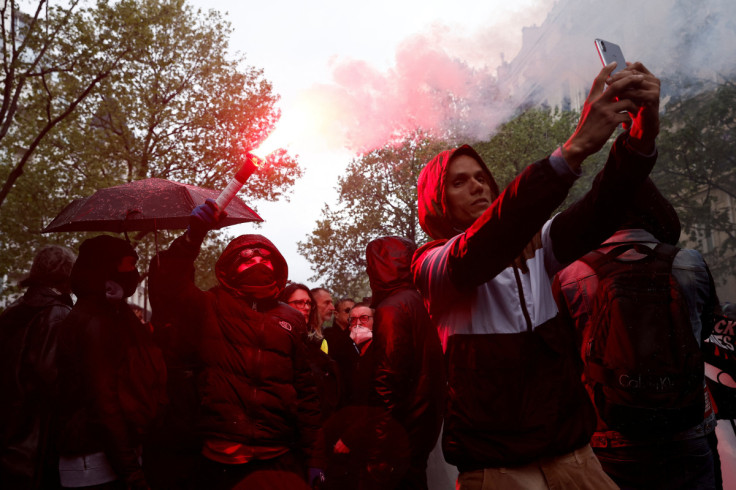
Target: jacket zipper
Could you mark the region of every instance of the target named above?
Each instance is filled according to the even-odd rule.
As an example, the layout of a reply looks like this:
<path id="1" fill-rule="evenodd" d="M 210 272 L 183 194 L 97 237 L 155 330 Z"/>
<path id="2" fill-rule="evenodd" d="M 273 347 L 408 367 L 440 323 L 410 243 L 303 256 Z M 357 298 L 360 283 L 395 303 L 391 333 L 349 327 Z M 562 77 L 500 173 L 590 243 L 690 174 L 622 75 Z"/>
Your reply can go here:
<path id="1" fill-rule="evenodd" d="M 516 281 L 520 299 L 522 311 L 527 324 L 527 331 L 532 332 L 533 328 L 532 323 L 526 304 L 521 279 L 516 265 L 512 264 L 513 269 Z"/>

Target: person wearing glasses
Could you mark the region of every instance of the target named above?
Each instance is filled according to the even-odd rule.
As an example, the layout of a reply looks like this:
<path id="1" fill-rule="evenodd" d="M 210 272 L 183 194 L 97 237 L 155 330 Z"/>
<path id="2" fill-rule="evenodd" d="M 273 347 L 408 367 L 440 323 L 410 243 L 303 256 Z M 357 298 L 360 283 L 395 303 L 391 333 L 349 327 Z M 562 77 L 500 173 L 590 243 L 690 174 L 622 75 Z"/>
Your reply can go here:
<path id="1" fill-rule="evenodd" d="M 319 419 L 323 422 L 336 411 L 341 401 L 342 385 L 340 369 L 337 363 L 330 355 L 330 346 L 327 340 L 321 335 L 319 327 L 319 316 L 312 293 L 306 285 L 298 283 L 288 283 L 279 296 L 279 300 L 298 310 L 304 317 L 307 324 L 307 332 L 306 340 L 308 355 L 308 361 L 314 378 L 316 382 L 320 401 L 321 414 Z"/>
<path id="2" fill-rule="evenodd" d="M 308 334 L 312 336 L 315 331 L 317 324 L 317 314 L 314 299 L 309 289 L 304 284 L 289 282 L 279 295 L 278 299 L 299 311 L 304 317 L 307 327 Z"/>
<path id="3" fill-rule="evenodd" d="M 350 337 L 350 330 L 348 326 L 349 316 L 350 311 L 355 304 L 354 300 L 350 298 L 342 298 L 336 304 L 335 309 L 333 326 L 324 329 L 323 334 L 329 346 L 329 354 L 337 363 L 341 376 L 342 392 L 347 393 L 351 388 L 350 374 L 352 367 L 356 360 L 358 354 Z"/>
<path id="4" fill-rule="evenodd" d="M 345 332 L 348 328 L 348 324 L 349 316 L 350 311 L 355 304 L 355 301 L 351 298 L 346 297 L 342 298 L 336 303 L 334 315 L 333 327 L 338 327 Z"/>
<path id="5" fill-rule="evenodd" d="M 373 335 L 373 309 L 365 303 L 361 303 L 354 306 L 351 310 L 348 321 L 350 332 L 350 336 L 358 350 L 361 357 L 365 355 L 371 343 Z"/>
<path id="6" fill-rule="evenodd" d="M 350 311 L 348 323 L 352 341 L 357 354 L 351 373 L 352 382 L 346 405 L 325 424 L 323 449 L 327 463 L 326 470 L 326 485 L 328 489 L 386 490 L 394 488 L 393 476 L 404 471 L 396 469 L 396 462 L 402 454 L 407 454 L 408 450 L 405 431 L 392 419 L 385 429 L 396 436 L 389 445 L 377 436 L 377 425 L 382 419 L 381 401 L 374 388 L 376 368 L 381 354 L 373 337 L 375 312 L 368 303 L 362 302 L 355 305 Z"/>

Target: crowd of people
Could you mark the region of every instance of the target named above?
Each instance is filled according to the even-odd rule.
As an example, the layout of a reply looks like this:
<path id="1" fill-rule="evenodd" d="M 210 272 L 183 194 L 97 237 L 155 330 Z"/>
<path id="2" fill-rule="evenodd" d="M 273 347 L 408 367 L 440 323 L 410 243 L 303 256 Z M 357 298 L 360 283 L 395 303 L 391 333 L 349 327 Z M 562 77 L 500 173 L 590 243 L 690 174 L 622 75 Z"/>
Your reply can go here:
<path id="1" fill-rule="evenodd" d="M 27 292 L 0 315 L 0 381 L 4 399 L 0 406 L 0 488 L 181 489 L 428 489 L 427 460 L 439 438 L 446 462 L 458 468 L 457 489 L 709 489 L 723 486 L 715 432 L 718 405 L 728 408 L 734 387 L 708 386 L 704 363 L 713 361 L 727 377 L 734 356 L 722 339 L 726 328 L 709 268 L 696 250 L 676 248 L 681 228 L 676 212 L 647 177 L 657 159 L 660 83 L 640 62 L 613 74 L 614 64 L 604 68 L 594 81 L 575 132 L 552 154 L 530 165 L 501 192 L 481 157 L 469 144 L 441 152 L 426 164 L 417 183 L 418 221 L 432 241 L 419 248 L 405 237 L 376 237 L 365 248 L 371 297 L 333 299 L 329 290 L 290 281 L 287 262 L 273 243 L 261 235 L 241 235 L 230 242 L 215 263 L 216 287 L 205 291 L 194 284 L 195 261 L 208 232 L 219 227 L 225 214 L 212 199 L 193 209 L 188 229 L 151 260 L 148 270 L 152 318 L 141 318 L 127 302 L 139 282 L 138 255 L 127 240 L 103 235 L 83 241 L 77 253 L 56 245 L 39 250 L 24 285 Z M 621 124 L 625 126 L 586 195 L 554 216 L 581 171 L 583 160 L 600 150 Z"/>

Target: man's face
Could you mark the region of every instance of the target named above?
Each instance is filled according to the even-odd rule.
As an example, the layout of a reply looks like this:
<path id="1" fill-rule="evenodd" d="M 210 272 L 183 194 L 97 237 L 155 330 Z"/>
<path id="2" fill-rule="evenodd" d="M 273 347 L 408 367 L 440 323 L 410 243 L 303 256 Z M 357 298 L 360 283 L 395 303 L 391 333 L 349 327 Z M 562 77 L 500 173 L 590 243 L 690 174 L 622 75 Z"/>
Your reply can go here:
<path id="1" fill-rule="evenodd" d="M 257 264 L 261 264 L 273 270 L 273 265 L 271 261 L 271 253 L 269 250 L 260 248 L 245 248 L 240 253 L 237 268 L 237 272 L 240 273 Z"/>
<path id="2" fill-rule="evenodd" d="M 445 189 L 445 195 L 451 218 L 454 224 L 462 229 L 466 229 L 475 222 L 492 203 L 492 196 L 490 184 L 487 174 L 482 168 L 480 163 L 468 155 L 460 155 L 452 160 L 448 166 Z"/>
<path id="3" fill-rule="evenodd" d="M 367 328 L 372 331 L 373 329 L 373 315 L 372 310 L 368 307 L 364 306 L 360 306 L 352 309 L 349 315 L 349 324 L 351 328 L 355 327 L 359 325 Z"/>
<path id="4" fill-rule="evenodd" d="M 356 304 L 352 301 L 347 300 L 340 302 L 335 310 L 335 322 L 337 326 L 344 330 L 348 327 L 348 321 L 349 315 L 351 308 Z"/>
<path id="5" fill-rule="evenodd" d="M 334 306 L 332 302 L 332 298 L 330 294 L 326 292 L 322 291 L 318 291 L 313 294 L 316 303 L 317 309 L 321 322 L 329 321 L 332 317 L 333 313 L 335 310 Z"/>

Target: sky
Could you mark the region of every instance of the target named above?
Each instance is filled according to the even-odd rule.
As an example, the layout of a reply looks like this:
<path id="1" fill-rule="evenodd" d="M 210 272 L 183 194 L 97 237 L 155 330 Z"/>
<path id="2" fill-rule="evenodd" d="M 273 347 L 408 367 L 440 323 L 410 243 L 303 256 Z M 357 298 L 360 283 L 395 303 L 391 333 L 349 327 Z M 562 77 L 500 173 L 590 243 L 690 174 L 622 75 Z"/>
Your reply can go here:
<path id="1" fill-rule="evenodd" d="M 333 120 L 321 100 L 331 95 L 325 89 L 336 84 L 337 77 L 361 72 L 350 68 L 356 64 L 381 76 L 395 68 L 400 47 L 422 36 L 435 36 L 440 32 L 447 44 L 465 52 L 464 56 L 481 65 L 496 66 L 503 55 L 510 58 L 519 49 L 521 42 L 521 26 L 540 22 L 547 13 L 546 1 L 518 0 L 511 2 L 498 1 L 380 0 L 369 2 L 326 0 L 306 2 L 295 0 L 244 1 L 224 0 L 189 0 L 195 8 L 212 9 L 227 13 L 226 18 L 232 24 L 231 49 L 245 55 L 247 64 L 263 69 L 265 78 L 272 82 L 274 92 L 280 95 L 281 125 L 291 128 L 300 127 L 299 135 L 284 142 L 290 153 L 297 155 L 305 174 L 297 183 L 288 203 L 255 203 L 265 222 L 259 228 L 249 225 L 231 227 L 233 233 L 262 233 L 274 242 L 287 259 L 292 280 L 314 286 L 319 285 L 309 279 L 313 274 L 306 259 L 297 253 L 296 242 L 303 241 L 315 227 L 323 205 L 336 199 L 337 178 L 356 154 L 334 130 L 340 116 Z M 478 37 L 492 26 L 498 26 L 493 48 L 486 52 L 479 50 L 479 45 L 463 46 L 463 39 Z M 320 123 L 314 123 L 317 112 Z"/>
<path id="2" fill-rule="evenodd" d="M 297 253 L 297 241 L 304 241 L 315 227 L 325 203 L 335 204 L 337 179 L 359 151 L 380 146 L 391 131 L 399 129 L 440 129 L 460 120 L 469 139 L 487 138 L 496 126 L 511 117 L 520 103 L 580 106 L 601 65 L 592 40 L 599 38 L 620 44 L 628 61 L 639 60 L 663 80 L 661 109 L 676 92 L 702 89 L 703 83 L 736 79 L 736 3 L 731 0 L 701 0 L 697 3 L 678 0 L 619 0 L 610 3 L 593 0 L 528 0 L 502 1 L 376 0 L 372 2 L 341 0 L 270 0 L 266 1 L 188 0 L 197 8 L 223 11 L 232 25 L 231 50 L 245 55 L 247 64 L 262 70 L 278 95 L 282 118 L 275 129 L 288 136 L 279 144 L 297 157 L 305 174 L 295 185 L 289 202 L 254 203 L 265 222 L 259 229 L 250 224 L 230 228 L 234 234 L 260 232 L 273 241 L 289 262 L 291 280 L 317 286 L 307 260 Z M 446 101 L 461 101 L 454 106 Z"/>

